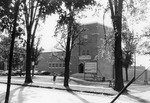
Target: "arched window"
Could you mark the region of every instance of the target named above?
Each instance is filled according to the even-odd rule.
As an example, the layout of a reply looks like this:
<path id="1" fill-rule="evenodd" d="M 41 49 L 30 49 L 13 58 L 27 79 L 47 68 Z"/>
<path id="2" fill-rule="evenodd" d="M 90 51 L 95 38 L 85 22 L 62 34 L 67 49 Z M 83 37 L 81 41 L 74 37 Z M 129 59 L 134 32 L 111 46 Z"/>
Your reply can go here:
<path id="1" fill-rule="evenodd" d="M 80 62 L 78 70 L 80 74 L 81 73 L 84 73 L 84 65 L 85 64 L 81 63 Z"/>

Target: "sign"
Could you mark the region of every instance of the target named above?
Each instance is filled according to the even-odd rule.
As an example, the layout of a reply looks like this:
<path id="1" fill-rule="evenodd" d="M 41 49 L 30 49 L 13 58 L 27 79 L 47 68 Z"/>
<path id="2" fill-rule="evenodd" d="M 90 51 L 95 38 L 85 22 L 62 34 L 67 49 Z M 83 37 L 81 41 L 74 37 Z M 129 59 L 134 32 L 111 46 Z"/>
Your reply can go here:
<path id="1" fill-rule="evenodd" d="M 97 73 L 97 62 L 85 62 L 85 73 Z"/>
<path id="2" fill-rule="evenodd" d="M 91 58 L 91 56 L 89 55 L 81 55 L 83 56 L 79 56 L 79 60 L 90 60 Z"/>

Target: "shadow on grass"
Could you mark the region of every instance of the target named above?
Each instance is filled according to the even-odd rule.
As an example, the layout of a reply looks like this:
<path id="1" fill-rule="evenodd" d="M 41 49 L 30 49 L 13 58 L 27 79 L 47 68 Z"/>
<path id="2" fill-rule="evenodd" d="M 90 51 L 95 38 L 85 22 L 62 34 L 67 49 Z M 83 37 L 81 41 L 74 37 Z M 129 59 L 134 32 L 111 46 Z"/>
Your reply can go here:
<path id="1" fill-rule="evenodd" d="M 73 91 L 70 87 L 65 87 L 68 92 L 69 93 L 73 95 L 83 102 L 84 103 L 91 103 L 85 99 L 81 97 L 75 93 Z"/>
<path id="2" fill-rule="evenodd" d="M 23 103 L 24 99 L 22 92 L 26 86 L 26 85 L 23 84 L 21 87 L 16 88 L 12 90 L 10 90 L 9 101 L 11 103 L 12 99 L 15 95 L 15 94 L 19 89 L 19 93 L 17 94 L 18 98 L 17 97 L 18 102 L 16 103 Z M 2 92 L 4 93 L 0 94 L 0 99 L 1 103 L 3 101 L 5 101 L 6 92 Z"/>
<path id="3" fill-rule="evenodd" d="M 136 96 L 132 95 L 127 92 L 123 93 L 123 95 L 126 95 L 128 97 L 138 101 L 138 102 L 143 103 L 150 103 L 150 101 L 146 100 Z"/>

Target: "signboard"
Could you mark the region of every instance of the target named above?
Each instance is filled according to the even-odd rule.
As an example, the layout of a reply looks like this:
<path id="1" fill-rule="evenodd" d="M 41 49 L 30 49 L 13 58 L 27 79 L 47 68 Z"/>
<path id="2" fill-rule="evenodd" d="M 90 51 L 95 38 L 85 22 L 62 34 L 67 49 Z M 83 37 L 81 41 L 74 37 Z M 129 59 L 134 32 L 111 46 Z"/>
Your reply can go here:
<path id="1" fill-rule="evenodd" d="M 97 62 L 85 62 L 85 73 L 97 73 Z"/>
<path id="2" fill-rule="evenodd" d="M 83 56 L 79 56 L 79 60 L 90 60 L 91 58 L 91 56 L 89 55 L 81 55 Z"/>

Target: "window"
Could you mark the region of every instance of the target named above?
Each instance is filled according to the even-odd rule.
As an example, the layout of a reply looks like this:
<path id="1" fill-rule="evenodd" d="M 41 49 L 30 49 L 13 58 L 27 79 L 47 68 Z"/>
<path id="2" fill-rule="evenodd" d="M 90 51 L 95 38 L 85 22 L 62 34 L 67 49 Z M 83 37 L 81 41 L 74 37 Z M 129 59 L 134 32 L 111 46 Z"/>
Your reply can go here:
<path id="1" fill-rule="evenodd" d="M 83 50 L 82 53 L 82 55 L 85 55 L 85 50 Z"/>
<path id="2" fill-rule="evenodd" d="M 87 50 L 87 55 L 90 55 L 89 50 Z"/>
<path id="3" fill-rule="evenodd" d="M 65 67 L 65 64 L 63 62 L 63 67 Z"/>
<path id="4" fill-rule="evenodd" d="M 53 67 L 55 67 L 55 64 L 53 64 Z"/>
<path id="5" fill-rule="evenodd" d="M 58 64 L 54 64 L 56 65 L 57 68 L 58 66 Z"/>
<path id="6" fill-rule="evenodd" d="M 61 65 L 63 64 L 59 64 L 59 67 L 63 66 Z"/>
<path id="7" fill-rule="evenodd" d="M 49 64 L 49 67 L 51 67 L 51 64 Z"/>

